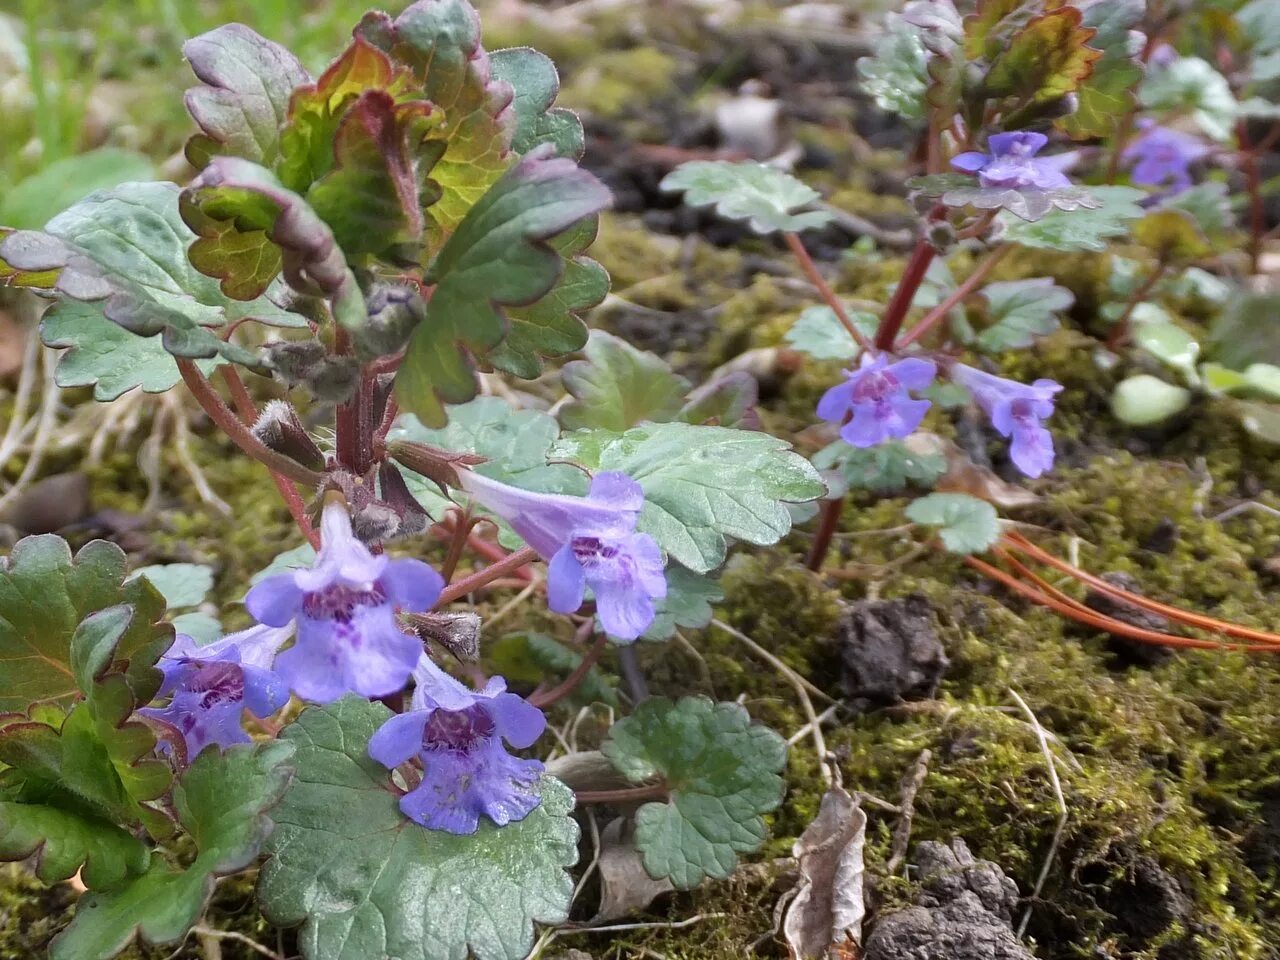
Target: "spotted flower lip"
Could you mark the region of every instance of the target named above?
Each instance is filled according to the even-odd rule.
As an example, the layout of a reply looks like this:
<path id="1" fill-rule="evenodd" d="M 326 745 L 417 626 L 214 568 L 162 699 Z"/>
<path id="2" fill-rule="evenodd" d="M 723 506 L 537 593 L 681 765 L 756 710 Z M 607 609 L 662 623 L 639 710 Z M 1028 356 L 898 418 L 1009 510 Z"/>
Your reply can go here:
<path id="1" fill-rule="evenodd" d="M 1052 467 L 1055 455 L 1051 433 L 1040 423 L 1054 412 L 1054 396 L 1064 388 L 1051 379 L 1039 379 L 1029 385 L 1006 379 L 957 363 L 951 369 L 950 374 L 953 380 L 969 390 L 998 433 L 1011 440 L 1010 457 L 1019 470 L 1029 477 L 1038 478 Z"/>
<path id="2" fill-rule="evenodd" d="M 481 815 L 500 826 L 523 819 L 541 803 L 538 787 L 544 768 L 541 762 L 511 756 L 504 743 L 516 748 L 530 747 L 545 730 L 545 719 L 540 710 L 506 689 L 505 679 L 494 677 L 480 691 L 472 691 L 445 673 L 424 655 L 413 675 L 417 684 L 408 712 L 391 717 L 369 740 L 369 757 L 391 770 L 417 756 L 423 764 L 423 780 L 398 801 L 403 814 L 426 828 L 468 835 L 478 830 Z"/>
<path id="3" fill-rule="evenodd" d="M 1164 188 L 1169 195 L 1188 190 L 1192 185 L 1190 166 L 1211 154 L 1211 148 L 1197 137 L 1157 124 L 1148 117 L 1138 122 L 1143 132 L 1126 147 L 1121 157 L 1133 166 L 1130 179 L 1137 184 Z"/>
<path id="4" fill-rule="evenodd" d="M 650 535 L 634 531 L 645 499 L 639 483 L 619 472 L 603 472 L 593 477 L 587 497 L 537 493 L 512 487 L 472 471 L 460 471 L 461 488 L 482 505 L 502 517 L 548 564 L 547 593 L 549 609 L 566 614 L 580 609 L 589 586 L 595 597 L 597 612 L 605 632 L 620 640 L 634 640 L 649 627 L 656 615 L 653 601 L 667 595 L 662 551 Z"/>
<path id="5" fill-rule="evenodd" d="M 1075 163 L 1076 157 L 1074 152 L 1048 157 L 1037 158 L 1037 154 L 1049 141 L 1044 134 L 1027 131 L 996 133 L 988 138 L 989 153 L 974 151 L 962 153 L 952 159 L 951 164 L 957 170 L 977 174 L 981 187 L 989 189 L 1041 190 L 1060 189 L 1073 186 L 1064 171 Z"/>
<path id="6" fill-rule="evenodd" d="M 421 640 L 399 629 L 395 615 L 398 608 L 418 613 L 433 607 L 444 586 L 443 578 L 427 564 L 414 559 L 394 559 L 374 554 L 352 534 L 350 517 L 344 503 L 339 498 L 325 504 L 321 522 L 321 549 L 313 566 L 269 577 L 251 589 L 244 604 L 259 623 L 280 627 L 297 620 L 297 641 L 276 658 L 275 669 L 301 698 L 324 704 L 353 691 L 367 697 L 381 697 L 403 690 L 422 652 Z"/>
<path id="7" fill-rule="evenodd" d="M 257 626 L 200 647 L 188 635 L 179 635 L 158 664 L 164 678 L 158 696 L 172 698 L 166 707 L 140 709 L 141 713 L 172 726 L 183 735 L 189 760 L 212 744 L 222 749 L 251 740 L 241 726 L 244 709 L 261 719 L 278 711 L 289 699 L 288 685 L 270 668 L 277 652 L 292 633 L 292 627 L 276 628 Z"/>
<path id="8" fill-rule="evenodd" d="M 819 402 L 816 411 L 819 418 L 841 425 L 841 437 L 854 447 L 871 447 L 890 439 L 903 439 L 917 429 L 931 405 L 929 400 L 911 398 L 908 391 L 926 389 L 935 379 L 937 367 L 932 361 L 911 357 L 891 362 L 885 353 L 873 357 L 864 353 L 859 369 L 846 371 L 847 380 L 828 389 Z"/>

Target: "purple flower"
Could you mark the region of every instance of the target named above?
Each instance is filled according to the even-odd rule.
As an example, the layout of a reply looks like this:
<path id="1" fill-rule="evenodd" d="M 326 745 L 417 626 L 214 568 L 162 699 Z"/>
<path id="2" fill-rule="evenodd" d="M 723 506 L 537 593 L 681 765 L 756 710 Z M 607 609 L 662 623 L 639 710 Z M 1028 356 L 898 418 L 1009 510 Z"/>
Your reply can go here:
<path id="1" fill-rule="evenodd" d="M 418 613 L 432 608 L 444 587 L 442 576 L 422 561 L 374 555 L 352 534 L 351 523 L 345 504 L 337 500 L 326 503 L 321 520 L 321 551 L 312 567 L 269 577 L 251 589 L 244 602 L 250 613 L 261 623 L 279 627 L 297 619 L 297 643 L 276 658 L 275 668 L 301 698 L 318 702 L 329 702 L 353 691 L 367 697 L 382 697 L 403 689 L 422 652 L 421 641 L 398 628 L 395 615 L 398 607 Z"/>
<path id="2" fill-rule="evenodd" d="M 992 135 L 988 140 L 989 154 L 976 151 L 958 154 L 950 163 L 955 169 L 976 174 L 983 189 L 1052 190 L 1071 186 L 1071 182 L 1063 171 L 1075 162 L 1076 156 L 1074 152 L 1056 156 L 1036 159 L 1036 155 L 1049 141 L 1045 135 L 1033 132 L 1011 132 Z"/>
<path id="3" fill-rule="evenodd" d="M 1134 183 L 1158 187 L 1167 187 L 1169 193 L 1179 193 L 1191 187 L 1192 181 L 1189 169 L 1192 164 L 1202 159 L 1211 152 L 1210 148 L 1196 137 L 1156 124 L 1151 119 L 1144 119 L 1139 123 L 1144 132 L 1124 149 L 1122 156 L 1125 161 L 1135 163 L 1130 177 Z"/>
<path id="4" fill-rule="evenodd" d="M 1054 413 L 1054 395 L 1063 389 L 1061 385 L 1050 379 L 1040 379 L 1029 385 L 995 376 L 961 364 L 955 364 L 951 370 L 952 379 L 969 390 L 978 404 L 986 413 L 995 429 L 1004 437 L 1011 437 L 1010 456 L 1015 465 L 1028 477 L 1037 478 L 1052 467 L 1054 460 L 1052 436 L 1040 422 Z"/>
<path id="5" fill-rule="evenodd" d="M 586 497 L 536 493 L 505 485 L 473 471 L 461 471 L 460 486 L 478 502 L 504 519 L 548 564 L 547 591 L 549 608 L 560 613 L 572 613 L 581 607 L 587 586 L 594 594 L 597 612 L 605 632 L 621 640 L 634 640 L 651 624 L 655 614 L 653 601 L 667 595 L 662 552 L 651 536 L 634 531 L 645 498 L 641 486 L 623 473 L 605 472 L 595 475 Z"/>
<path id="6" fill-rule="evenodd" d="M 892 438 L 903 438 L 915 431 L 931 405 L 929 400 L 911 399 L 907 390 L 923 390 L 931 384 L 936 374 L 936 365 L 931 361 L 911 357 L 890 363 L 885 353 L 879 353 L 874 358 L 864 352 L 859 370 L 846 372 L 848 379 L 828 390 L 819 401 L 816 412 L 819 418 L 842 425 L 841 437 L 854 447 L 872 447 Z M 843 423 L 851 412 L 852 418 Z"/>
<path id="7" fill-rule="evenodd" d="M 503 678 L 492 678 L 481 691 L 472 691 L 444 673 L 424 656 L 414 675 L 417 684 L 410 711 L 390 718 L 369 740 L 368 754 L 390 770 L 417 756 L 423 764 L 423 780 L 398 801 L 403 814 L 425 827 L 460 834 L 475 833 L 482 813 L 499 826 L 522 819 L 540 804 L 538 785 L 544 768 L 541 762 L 513 757 L 504 747 L 504 740 L 518 749 L 534 744 L 546 726 L 542 712 L 515 694 L 508 693 Z"/>
<path id="8" fill-rule="evenodd" d="M 212 743 L 221 749 L 251 740 L 240 725 L 245 708 L 261 719 L 279 710 L 289 699 L 288 685 L 270 669 L 276 653 L 293 630 L 257 626 L 199 647 L 191 637 L 180 634 L 158 664 L 164 678 L 158 696 L 171 696 L 170 704 L 162 708 L 142 708 L 139 712 L 176 728 L 185 738 L 188 759 L 192 759 Z"/>

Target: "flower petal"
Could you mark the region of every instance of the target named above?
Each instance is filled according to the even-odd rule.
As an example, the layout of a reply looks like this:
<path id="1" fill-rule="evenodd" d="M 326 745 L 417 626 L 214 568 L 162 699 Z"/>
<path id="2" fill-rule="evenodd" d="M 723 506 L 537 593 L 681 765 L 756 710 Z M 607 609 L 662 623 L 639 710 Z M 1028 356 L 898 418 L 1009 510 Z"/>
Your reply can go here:
<path id="1" fill-rule="evenodd" d="M 554 554 L 548 566 L 547 573 L 547 600 L 549 609 L 561 613 L 571 613 L 579 609 L 583 603 L 585 587 L 584 571 L 571 546 L 567 543 Z"/>
<path id="2" fill-rule="evenodd" d="M 249 590 L 244 602 L 248 611 L 259 623 L 274 627 L 283 627 L 295 618 L 302 605 L 303 591 L 296 585 L 294 573 L 285 573 L 268 577 Z"/>
<path id="3" fill-rule="evenodd" d="M 370 757 L 389 769 L 393 769 L 419 753 L 423 747 L 423 733 L 429 715 L 428 711 L 417 710 L 392 716 L 370 738 L 367 750 Z"/>
<path id="4" fill-rule="evenodd" d="M 437 601 L 444 587 L 443 577 L 429 565 L 417 559 L 397 559 L 389 562 L 379 580 L 390 599 L 399 606 L 413 612 L 421 612 L 431 609 Z"/>

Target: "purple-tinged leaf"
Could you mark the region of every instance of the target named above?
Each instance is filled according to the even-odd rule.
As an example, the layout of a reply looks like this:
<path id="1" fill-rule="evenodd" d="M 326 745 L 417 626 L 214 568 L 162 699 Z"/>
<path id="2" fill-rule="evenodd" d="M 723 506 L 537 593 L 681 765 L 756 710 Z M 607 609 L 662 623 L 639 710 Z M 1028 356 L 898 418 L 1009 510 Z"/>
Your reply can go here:
<path id="1" fill-rule="evenodd" d="M 189 251 L 191 263 L 207 276 L 221 278 L 223 291 L 229 296 L 242 297 L 258 289 L 265 289 L 276 271 L 282 269 L 287 282 L 296 291 L 328 298 L 338 323 L 357 334 L 367 321 L 362 294 L 330 229 L 301 196 L 283 186 L 273 173 L 259 165 L 236 157 L 216 157 L 182 193 L 181 216 L 199 236 Z M 255 254 L 266 267 L 254 272 Z"/>
<path id="2" fill-rule="evenodd" d="M 95 194 L 51 220 L 45 232 L 16 231 L 0 242 L 0 257 L 11 270 L 57 274 L 51 292 L 62 298 L 99 304 L 104 316 L 138 336 L 161 335 L 164 348 L 175 356 L 194 358 L 222 357 L 236 363 L 259 367 L 257 354 L 219 337 L 212 329 L 246 318 L 278 326 L 297 326 L 305 321 L 262 296 L 266 284 L 252 296 L 231 299 L 187 261 L 187 245 L 194 238 L 178 213 L 178 188 L 168 183 L 133 183 Z"/>
<path id="3" fill-rule="evenodd" d="M 468 212 L 505 173 L 514 159 L 511 148 L 517 120 L 511 105 L 514 94 L 509 84 L 492 76 L 488 57 L 480 43 L 480 25 L 477 13 L 466 0 L 419 0 L 394 19 L 384 13 L 369 13 L 357 28 L 356 36 L 387 52 L 396 63 L 409 67 L 422 85 L 422 96 L 443 112 L 445 122 L 428 132 L 426 142 L 442 152 L 430 175 L 441 190 L 440 200 L 427 210 L 428 251 L 434 253 L 463 221 Z"/>
<path id="4" fill-rule="evenodd" d="M 182 50 L 202 84 L 186 91 L 186 107 L 203 132 L 189 139 L 185 155 L 194 166 L 202 169 L 213 155 L 228 154 L 263 163 L 273 163 L 278 155 L 279 135 L 294 88 L 311 81 L 310 75 L 290 51 L 264 38 L 240 23 L 231 23 L 187 41 Z"/>
<path id="5" fill-rule="evenodd" d="M 439 426 L 446 420 L 442 402 L 461 403 L 474 396 L 476 388 L 469 355 L 484 356 L 504 339 L 509 325 L 499 307 L 534 303 L 549 292 L 563 273 L 563 258 L 547 241 L 608 206 L 611 198 L 606 188 L 592 175 L 579 169 L 572 160 L 551 156 L 552 146 L 544 145 L 524 158 L 475 204 L 442 248 L 428 272 L 427 281 L 436 285 L 423 323 L 415 331 L 396 379 L 396 393 L 402 409 L 415 413 L 428 426 Z"/>
<path id="6" fill-rule="evenodd" d="M 515 129 L 512 148 L 523 155 L 542 143 L 553 143 L 559 156 L 580 159 L 585 149 L 583 128 L 578 116 L 571 110 L 553 107 L 560 85 L 559 77 L 553 62 L 546 55 L 527 47 L 496 51 L 491 58 L 491 70 L 493 78 L 510 84 L 514 91 Z"/>

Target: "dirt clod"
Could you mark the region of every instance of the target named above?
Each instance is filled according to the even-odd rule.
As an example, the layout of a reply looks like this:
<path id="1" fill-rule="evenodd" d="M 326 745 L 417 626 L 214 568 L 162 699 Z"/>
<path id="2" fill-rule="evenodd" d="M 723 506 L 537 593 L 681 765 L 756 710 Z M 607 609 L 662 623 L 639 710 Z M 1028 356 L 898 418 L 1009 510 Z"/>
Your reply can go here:
<path id="1" fill-rule="evenodd" d="M 844 691 L 856 706 L 865 707 L 909 700 L 926 699 L 934 695 L 950 663 L 937 634 L 930 605 L 923 596 L 913 595 L 902 599 L 858 602 L 843 614 L 836 629 L 844 668 L 842 683 Z"/>

